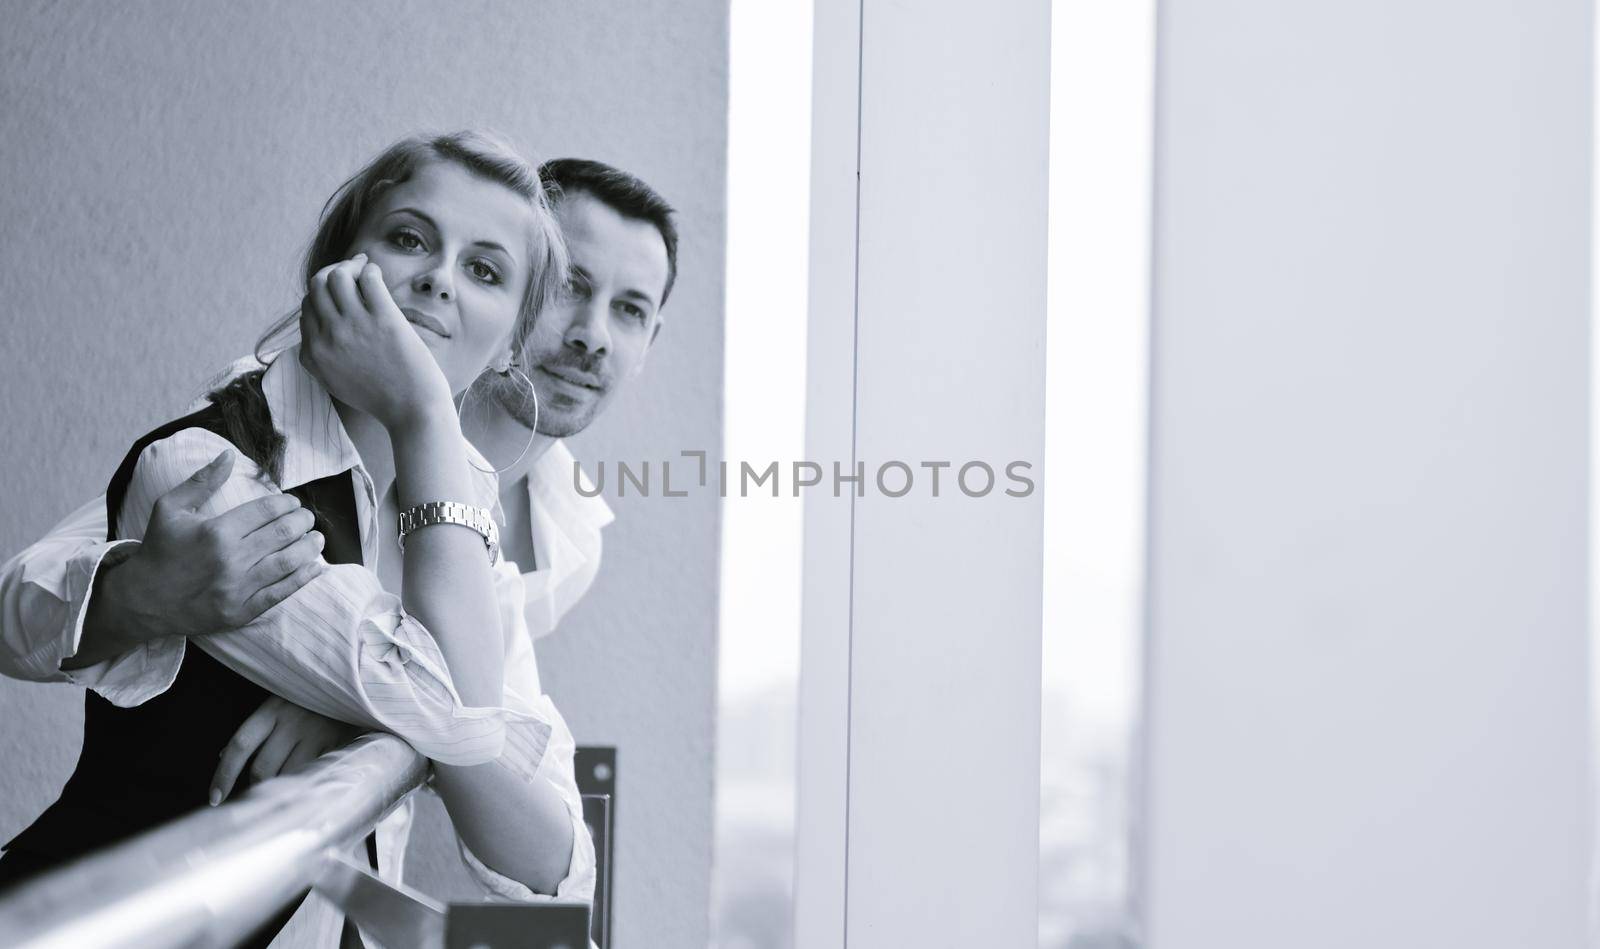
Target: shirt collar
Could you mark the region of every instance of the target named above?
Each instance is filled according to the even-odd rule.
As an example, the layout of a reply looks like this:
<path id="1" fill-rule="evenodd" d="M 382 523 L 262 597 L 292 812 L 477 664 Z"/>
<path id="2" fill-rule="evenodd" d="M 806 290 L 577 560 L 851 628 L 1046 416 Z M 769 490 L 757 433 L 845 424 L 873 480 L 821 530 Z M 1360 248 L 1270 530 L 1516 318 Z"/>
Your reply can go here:
<path id="1" fill-rule="evenodd" d="M 535 511 L 549 515 L 561 523 L 597 530 L 614 521 L 613 513 L 563 441 L 556 440 L 530 468 L 527 477 L 530 501 Z"/>
<path id="2" fill-rule="evenodd" d="M 280 489 L 285 490 L 353 469 L 365 470 L 358 452 L 344 427 L 331 397 L 324 386 L 304 368 L 299 359 L 299 345 L 284 350 L 273 358 L 262 380 L 262 389 L 276 426 L 286 440 Z M 498 481 L 486 459 L 469 440 L 462 442 L 467 453 L 475 497 L 467 500 L 498 510 Z"/>
<path id="3" fill-rule="evenodd" d="M 274 422 L 285 441 L 280 489 L 286 490 L 361 466 L 361 460 L 340 419 L 329 392 L 300 363 L 297 345 L 283 350 L 273 359 L 262 380 L 262 389 Z"/>

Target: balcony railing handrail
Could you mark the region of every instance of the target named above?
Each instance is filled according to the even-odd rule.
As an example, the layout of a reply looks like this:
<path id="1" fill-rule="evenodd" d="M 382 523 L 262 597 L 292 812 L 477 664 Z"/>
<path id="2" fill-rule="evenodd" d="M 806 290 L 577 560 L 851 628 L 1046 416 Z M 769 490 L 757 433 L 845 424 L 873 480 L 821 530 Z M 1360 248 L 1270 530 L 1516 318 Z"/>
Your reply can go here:
<path id="1" fill-rule="evenodd" d="M 0 899 L 0 942 L 9 947 L 131 947 L 226 946 L 234 944 L 289 903 L 316 879 L 329 848 L 345 848 L 364 837 L 393 805 L 423 780 L 425 762 L 410 746 L 391 735 L 372 734 L 322 758 L 303 771 L 264 782 L 235 801 L 204 808 L 110 848 L 85 857 L 19 887 Z"/>

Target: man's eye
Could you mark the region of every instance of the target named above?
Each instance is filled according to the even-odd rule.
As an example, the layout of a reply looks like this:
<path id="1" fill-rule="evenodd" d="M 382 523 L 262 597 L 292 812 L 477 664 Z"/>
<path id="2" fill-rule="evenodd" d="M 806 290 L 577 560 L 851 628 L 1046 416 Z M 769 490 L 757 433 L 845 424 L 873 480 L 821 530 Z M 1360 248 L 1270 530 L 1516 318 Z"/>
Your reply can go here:
<path id="1" fill-rule="evenodd" d="M 420 248 L 423 242 L 419 234 L 412 230 L 403 228 L 396 231 L 390 237 L 391 242 L 394 246 L 406 250 L 415 250 Z"/>
<path id="2" fill-rule="evenodd" d="M 469 269 L 473 276 L 481 281 L 492 285 L 501 283 L 503 279 L 498 269 L 484 261 L 478 260 L 469 263 Z"/>

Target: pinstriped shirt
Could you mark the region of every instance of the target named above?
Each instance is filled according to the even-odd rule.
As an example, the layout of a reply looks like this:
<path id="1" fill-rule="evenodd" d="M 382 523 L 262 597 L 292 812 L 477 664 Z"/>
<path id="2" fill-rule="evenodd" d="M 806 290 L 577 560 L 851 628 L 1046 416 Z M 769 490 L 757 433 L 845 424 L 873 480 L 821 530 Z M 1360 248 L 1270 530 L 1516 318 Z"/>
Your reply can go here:
<path id="1" fill-rule="evenodd" d="M 188 429 L 149 445 L 142 454 L 119 515 L 119 535 L 128 541 L 108 543 L 93 556 L 66 559 L 68 598 L 41 604 L 63 615 L 58 634 L 30 652 L 53 659 L 50 678 L 63 678 L 58 661 L 76 650 L 94 572 L 142 536 L 156 500 L 225 450 L 235 454 L 232 475 L 199 513 L 211 517 L 253 498 L 347 472 L 355 498 L 364 565 L 322 565 L 319 574 L 298 592 L 245 627 L 194 638 L 171 637 L 155 640 L 111 661 L 65 675 L 123 706 L 137 705 L 170 687 L 188 647 L 199 647 L 264 688 L 320 714 L 397 734 L 430 759 L 458 766 L 494 762 L 529 781 L 551 781 L 566 804 L 575 829 L 572 863 L 557 897 L 592 899 L 593 853 L 573 775 L 571 735 L 558 711 L 541 690 L 524 616 L 525 585 L 515 566 L 500 560 L 494 574 L 506 651 L 504 705 L 495 709 L 465 706 L 456 692 L 437 644 L 421 623 L 404 611 L 396 592 L 383 589 L 374 568 L 381 556 L 374 487 L 326 391 L 300 364 L 296 349 L 285 350 L 267 371 L 261 384 L 276 427 L 286 437 L 281 483 L 275 484 L 226 440 L 202 429 Z M 504 897 L 536 899 L 528 889 L 493 872 L 464 850 L 464 860 L 488 889 Z M 462 499 L 492 509 L 498 505 L 495 476 L 474 471 L 476 498 Z M 39 613 L 38 590 L 23 579 L 20 590 L 5 590 L 5 605 Z M 389 835 L 396 871 L 405 833 Z M 25 571 L 8 566 L 0 582 L 14 584 Z"/>
<path id="2" fill-rule="evenodd" d="M 119 515 L 119 535 L 139 540 L 158 499 L 224 451 L 235 454 L 231 476 L 198 513 L 211 517 L 255 498 L 346 472 L 352 482 L 364 564 L 327 565 L 299 592 L 243 628 L 194 638 L 168 637 L 145 643 L 146 663 L 167 673 L 134 686 L 153 695 L 171 685 L 187 647 L 198 646 L 251 680 L 312 711 L 397 734 L 430 759 L 461 766 L 496 761 L 521 773 L 532 774 L 549 741 L 551 711 L 530 703 L 499 708 L 466 707 L 457 695 L 436 642 L 424 627 L 401 608 L 399 596 L 381 587 L 375 569 L 380 557 L 374 487 L 325 389 L 302 367 L 291 349 L 270 366 L 261 385 L 276 427 L 285 437 L 281 485 L 277 485 L 222 437 L 201 429 L 188 429 L 149 445 L 141 455 Z M 492 506 L 499 494 L 492 475 L 475 472 L 476 505 Z"/>
<path id="3" fill-rule="evenodd" d="M 61 663 L 78 652 L 90 593 L 99 569 L 118 563 L 136 549 L 138 540 L 107 541 L 106 503 L 103 495 L 83 505 L 54 526 L 47 535 L 0 566 L 0 675 L 28 681 L 73 683 L 88 687 L 120 706 L 136 705 L 165 688 L 166 669 L 152 665 L 153 654 L 141 650 L 75 670 L 64 670 Z M 531 517 L 531 544 L 538 563 L 523 566 L 523 616 L 529 636 L 536 640 L 553 632 L 568 611 L 585 595 L 597 574 L 603 551 L 602 529 L 614 520 L 613 514 L 562 441 L 555 441 L 532 465 L 518 487 L 527 492 Z M 254 357 L 243 357 L 209 379 L 198 391 L 208 393 L 241 374 L 263 367 Z M 207 404 L 202 395 L 179 414 L 190 414 Z"/>

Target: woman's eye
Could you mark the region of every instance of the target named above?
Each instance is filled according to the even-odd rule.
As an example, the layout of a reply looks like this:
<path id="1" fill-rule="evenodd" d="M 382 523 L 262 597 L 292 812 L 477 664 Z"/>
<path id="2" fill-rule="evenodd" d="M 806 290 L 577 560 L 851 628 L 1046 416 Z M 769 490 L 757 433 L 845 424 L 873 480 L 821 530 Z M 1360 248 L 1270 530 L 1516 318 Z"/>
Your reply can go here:
<path id="1" fill-rule="evenodd" d="M 489 284 L 498 284 L 502 282 L 502 276 L 496 268 L 486 262 L 480 260 L 471 262 L 468 269 L 476 279 Z"/>
<path id="2" fill-rule="evenodd" d="M 564 286 L 562 292 L 565 297 L 572 300 L 579 300 L 588 296 L 588 288 L 586 284 L 581 281 L 573 280 L 569 280 Z"/>
<path id="3" fill-rule="evenodd" d="M 622 311 L 629 317 L 636 320 L 643 320 L 645 316 L 644 311 L 639 307 L 630 303 L 622 303 L 618 305 Z"/>
<path id="4" fill-rule="evenodd" d="M 406 250 L 416 250 L 422 246 L 422 241 L 420 235 L 408 229 L 399 229 L 392 234 L 390 240 L 396 247 Z"/>

